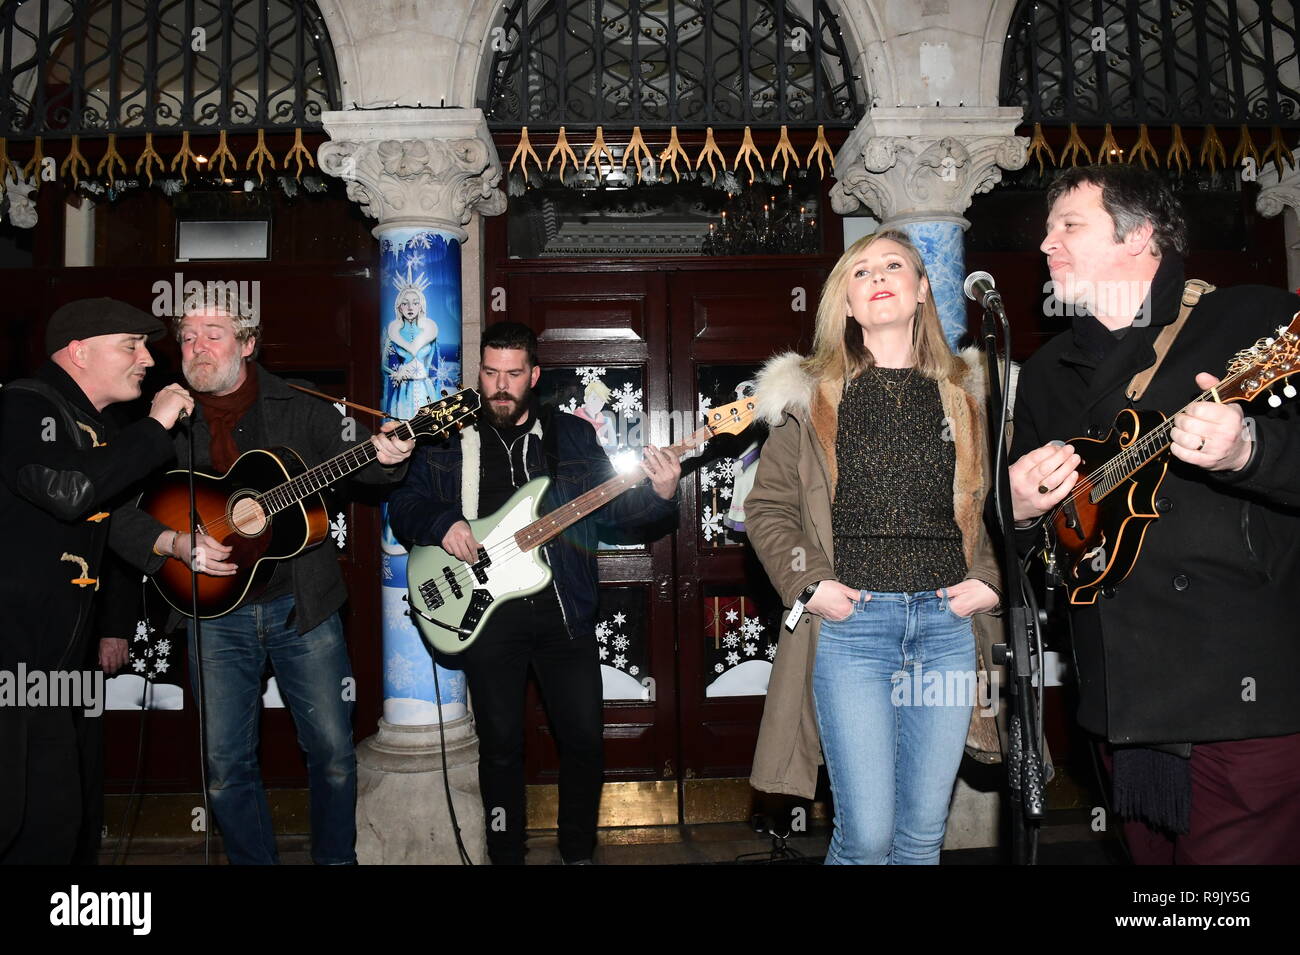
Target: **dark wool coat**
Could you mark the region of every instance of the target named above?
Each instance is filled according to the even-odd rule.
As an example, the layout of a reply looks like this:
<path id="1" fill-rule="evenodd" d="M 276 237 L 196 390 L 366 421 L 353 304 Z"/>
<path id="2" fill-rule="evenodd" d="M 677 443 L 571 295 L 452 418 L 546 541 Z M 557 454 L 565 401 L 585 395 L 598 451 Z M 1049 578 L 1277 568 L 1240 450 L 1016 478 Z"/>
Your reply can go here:
<path id="1" fill-rule="evenodd" d="M 1295 692 L 1300 656 L 1293 602 L 1300 588 L 1300 417 L 1292 401 L 1275 410 L 1259 399 L 1244 408 L 1257 442 L 1253 457 L 1241 473 L 1209 472 L 1173 458 L 1155 501 L 1161 517 L 1150 525 L 1133 573 L 1094 605 L 1072 611 L 1082 726 L 1117 743 L 1175 743 L 1221 741 L 1300 732 L 1300 695 Z M 1153 343 L 1162 328 L 1177 318 L 1184 279 L 1183 261 L 1172 254 L 1161 263 L 1149 299 L 1150 324 L 1136 324 L 1098 365 L 1080 345 L 1099 326 L 1091 318 L 1075 318 L 1075 328 L 1056 336 L 1026 362 L 1020 374 L 1011 460 L 1054 439 L 1105 436 L 1126 401 L 1124 390 L 1134 374 L 1154 363 Z M 1232 355 L 1288 324 L 1300 305 L 1300 297 L 1274 288 L 1247 286 L 1217 290 L 1201 298 L 1137 407 L 1172 414 L 1200 394 L 1193 378 L 1202 371 L 1222 377 Z M 1042 536 L 1022 532 L 1022 544 Z"/>
<path id="2" fill-rule="evenodd" d="M 104 551 L 113 511 L 145 475 L 172 457 L 171 439 L 159 422 L 147 417 L 117 432 L 95 409 L 75 382 L 52 361 L 39 369 L 33 378 L 53 392 L 31 391 L 17 381 L 0 390 L 0 523 L 8 542 L 0 554 L 0 610 L 4 613 L 0 636 L 0 671 L 15 673 L 20 662 L 30 670 L 81 670 L 88 656 L 87 640 L 105 566 Z M 26 793 L 26 738 L 33 713 L 25 708 L 0 706 L 0 855 L 17 832 L 27 799 L 41 796 Z M 75 749 L 77 741 L 70 735 L 58 743 Z M 79 788 L 78 778 L 60 781 Z"/>

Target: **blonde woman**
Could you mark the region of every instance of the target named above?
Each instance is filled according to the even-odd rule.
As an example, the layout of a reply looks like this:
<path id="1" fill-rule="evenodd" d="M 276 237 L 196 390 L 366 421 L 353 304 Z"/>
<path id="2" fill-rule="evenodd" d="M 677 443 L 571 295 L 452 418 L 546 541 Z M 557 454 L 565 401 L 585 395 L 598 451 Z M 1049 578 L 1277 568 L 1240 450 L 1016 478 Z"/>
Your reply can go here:
<path id="1" fill-rule="evenodd" d="M 759 789 L 813 796 L 819 740 L 835 801 L 834 831 L 826 860 L 831 864 L 937 864 L 953 787 L 974 702 L 976 655 L 972 617 L 998 608 L 1000 575 L 981 519 L 986 489 L 982 373 L 947 348 L 920 255 L 904 233 L 886 230 L 852 244 L 833 269 L 822 292 L 812 356 L 786 354 L 770 360 L 758 378 L 759 415 L 772 426 L 746 506 L 749 537 L 786 606 L 804 610 L 794 630 L 782 636 L 765 707 L 752 782 Z"/>

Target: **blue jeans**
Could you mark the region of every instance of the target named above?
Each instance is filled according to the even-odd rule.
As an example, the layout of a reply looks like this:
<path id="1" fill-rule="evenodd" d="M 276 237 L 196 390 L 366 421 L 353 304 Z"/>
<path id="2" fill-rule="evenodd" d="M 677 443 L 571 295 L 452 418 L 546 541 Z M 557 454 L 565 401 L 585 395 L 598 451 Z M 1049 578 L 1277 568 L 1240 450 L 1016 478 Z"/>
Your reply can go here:
<path id="1" fill-rule="evenodd" d="M 261 603 L 248 604 L 228 614 L 202 623 L 208 786 L 210 801 L 231 864 L 277 864 L 278 858 L 270 813 L 257 759 L 263 674 L 269 659 L 282 696 L 291 713 L 309 770 L 312 859 L 317 864 L 355 864 L 356 761 L 352 733 L 351 670 L 338 613 L 304 635 L 284 625 L 294 605 L 292 595 Z M 196 660 L 192 622 L 188 625 L 190 661 Z M 191 662 L 191 686 L 198 677 Z"/>
<path id="2" fill-rule="evenodd" d="M 945 832 L 948 809 L 975 699 L 975 647 L 971 621 L 950 611 L 946 597 L 925 593 L 870 593 L 870 599 L 860 598 L 845 621 L 822 621 L 812 680 L 817 720 L 835 805 L 834 829 L 826 864 L 937 864 Z"/>

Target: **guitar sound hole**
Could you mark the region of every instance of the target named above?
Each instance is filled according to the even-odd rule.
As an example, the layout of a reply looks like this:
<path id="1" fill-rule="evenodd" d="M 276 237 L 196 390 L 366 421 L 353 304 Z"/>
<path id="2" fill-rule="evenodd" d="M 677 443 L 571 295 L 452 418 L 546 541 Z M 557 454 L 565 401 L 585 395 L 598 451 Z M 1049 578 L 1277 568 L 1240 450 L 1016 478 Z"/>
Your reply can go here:
<path id="1" fill-rule="evenodd" d="M 244 497 L 234 502 L 230 510 L 230 522 L 234 529 L 240 534 L 247 537 L 253 537 L 261 534 L 266 527 L 268 522 L 267 516 L 262 506 L 252 497 Z"/>

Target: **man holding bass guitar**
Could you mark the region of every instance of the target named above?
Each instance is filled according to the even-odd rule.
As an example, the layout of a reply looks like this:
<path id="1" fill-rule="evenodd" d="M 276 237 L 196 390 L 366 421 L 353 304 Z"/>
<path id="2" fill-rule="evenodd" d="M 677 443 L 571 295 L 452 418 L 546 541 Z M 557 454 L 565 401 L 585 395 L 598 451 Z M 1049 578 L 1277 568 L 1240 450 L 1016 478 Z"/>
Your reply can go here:
<path id="1" fill-rule="evenodd" d="M 485 621 L 482 635 L 457 657 L 466 674 L 480 743 L 480 784 L 486 819 L 488 850 L 493 864 L 523 864 L 525 851 L 524 703 L 529 665 L 536 669 L 560 753 L 559 849 L 566 864 L 590 862 L 595 847 L 597 814 L 603 775 L 602 684 L 595 635 L 598 594 L 596 521 L 621 528 L 655 525 L 673 517 L 680 464 L 673 455 L 649 446 L 640 465 L 651 481 L 617 497 L 543 547 L 553 575 L 553 586 L 504 604 Z M 479 560 L 479 546 L 467 521 L 492 514 L 529 480 L 549 474 L 554 480 L 544 500 L 548 508 L 558 507 L 612 478 L 613 470 L 588 420 L 540 407 L 532 392 L 540 376 L 534 332 L 520 323 L 501 322 L 486 329 L 481 340 L 479 384 L 483 406 L 479 423 L 449 442 L 430 444 L 413 457 L 409 476 L 389 499 L 389 519 L 396 536 L 412 545 L 436 545 L 469 564 Z"/>
<path id="2" fill-rule="evenodd" d="M 356 765 L 351 723 L 352 697 L 344 691 L 352 673 L 338 613 L 347 596 L 334 545 L 327 543 L 277 563 L 263 589 L 249 593 L 237 609 L 202 624 L 208 786 L 212 806 L 232 864 L 272 864 L 278 860 L 270 814 L 257 760 L 258 726 L 263 671 L 270 662 L 304 748 L 309 772 L 313 861 L 319 864 L 355 864 Z M 239 317 L 220 307 L 202 306 L 188 311 L 174 323 L 185 377 L 197 400 L 192 427 L 196 470 L 219 475 L 230 469 L 242 452 L 279 446 L 292 448 L 307 466 L 314 466 L 371 437 L 357 422 L 354 440 L 344 441 L 344 422 L 329 403 L 297 391 L 254 361 L 261 333 L 257 316 Z M 198 541 L 139 510 L 118 533 L 129 535 L 131 560 L 152 574 L 170 557 L 213 577 L 236 574 L 231 548 L 204 534 Z M 354 480 L 385 485 L 401 479 L 414 443 L 382 433 L 374 437 L 376 460 L 355 473 Z M 181 467 L 189 464 L 189 440 L 179 435 L 174 442 Z M 191 675 L 197 657 L 190 623 Z"/>
<path id="3" fill-rule="evenodd" d="M 1282 402 L 1228 403 L 1218 389 L 1235 354 L 1275 335 L 1300 308 L 1300 297 L 1259 285 L 1185 293 L 1186 227 L 1178 201 L 1158 177 L 1124 164 L 1066 170 L 1050 188 L 1045 252 L 1056 298 L 1073 308 L 1073 327 L 1050 341 L 1023 365 L 1016 400 L 1010 489 L 1023 549 L 1047 542 L 1070 600 L 1082 727 L 1106 740 L 1115 800 L 1136 863 L 1294 863 L 1300 861 L 1300 696 L 1294 691 L 1300 663 L 1294 608 L 1300 577 L 1300 415 Z M 1129 442 L 1137 421 L 1126 408 L 1178 415 L 1156 443 L 1171 447 L 1138 471 L 1099 471 L 1099 449 L 1120 416 L 1113 448 Z M 1112 513 L 1080 560 L 1071 562 L 1055 542 L 1087 525 L 1099 499 Z M 1075 587 L 1086 574 L 1121 567 L 1089 589 Z"/>

